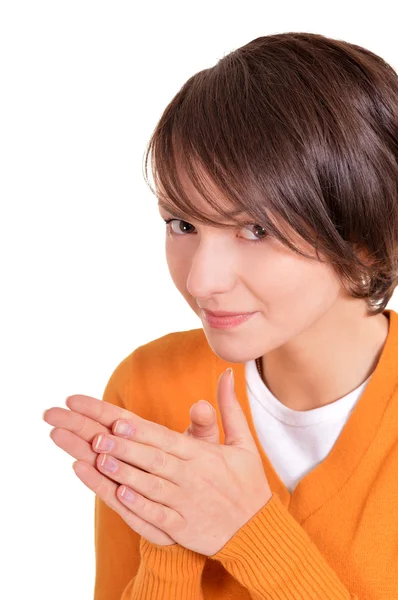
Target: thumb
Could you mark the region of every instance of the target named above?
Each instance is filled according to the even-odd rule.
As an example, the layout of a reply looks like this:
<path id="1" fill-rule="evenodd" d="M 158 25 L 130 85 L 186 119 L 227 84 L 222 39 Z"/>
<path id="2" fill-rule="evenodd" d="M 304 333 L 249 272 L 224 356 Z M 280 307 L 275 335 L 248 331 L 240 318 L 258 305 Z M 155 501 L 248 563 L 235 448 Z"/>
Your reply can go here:
<path id="1" fill-rule="evenodd" d="M 183 434 L 191 437 L 212 443 L 218 444 L 220 443 L 219 432 L 217 421 L 216 410 L 206 401 L 202 400 L 192 405 L 190 412 L 191 424 Z"/>
<path id="2" fill-rule="evenodd" d="M 236 446 L 258 453 L 258 450 L 245 415 L 235 393 L 233 372 L 231 367 L 221 374 L 218 381 L 217 396 L 217 401 L 221 416 L 222 424 L 225 436 L 225 445 Z"/>

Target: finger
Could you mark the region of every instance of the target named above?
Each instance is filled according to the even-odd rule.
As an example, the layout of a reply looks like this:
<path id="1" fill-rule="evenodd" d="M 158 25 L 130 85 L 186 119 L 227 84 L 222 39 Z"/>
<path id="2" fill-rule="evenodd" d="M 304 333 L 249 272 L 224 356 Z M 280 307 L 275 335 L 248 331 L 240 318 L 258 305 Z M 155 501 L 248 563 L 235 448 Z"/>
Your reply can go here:
<path id="1" fill-rule="evenodd" d="M 120 499 L 120 486 L 103 475 L 95 468 L 84 462 L 78 461 L 72 465 L 76 474 L 81 481 L 90 489 L 110 508 L 119 514 L 128 525 L 132 529 L 139 535 L 149 540 L 150 542 L 161 545 L 170 545 L 176 542 L 162 530 L 143 519 L 128 508 Z"/>
<path id="2" fill-rule="evenodd" d="M 130 440 L 111 435 L 101 435 L 95 437 L 92 444 L 92 449 L 100 454 L 101 459 L 108 454 L 119 462 L 122 461 L 120 465 L 137 467 L 148 474 L 152 474 L 148 484 L 153 486 L 153 476 L 161 477 L 164 481 L 175 487 L 174 484 L 178 485 L 187 480 L 187 462 L 164 452 L 160 449 Z M 112 479 L 129 485 L 129 481 L 122 480 L 112 475 Z M 125 475 L 126 469 L 122 468 L 120 477 Z M 97 468 L 103 471 L 103 466 L 97 464 Z M 133 471 L 132 476 L 137 477 L 137 474 Z M 144 487 L 141 492 L 145 494 Z M 147 477 L 144 482 L 148 482 Z"/>
<path id="3" fill-rule="evenodd" d="M 83 415 L 70 410 L 58 407 L 55 407 L 48 409 L 42 419 L 49 424 L 59 428 L 67 429 L 81 438 L 91 443 L 95 435 L 102 433 L 110 433 L 110 430 L 99 423 Z"/>
<path id="4" fill-rule="evenodd" d="M 73 457 L 78 460 L 83 460 L 91 465 L 95 466 L 96 461 L 98 454 L 98 452 L 93 451 L 91 444 L 83 440 L 78 436 L 65 429 L 59 428 L 55 428 L 50 431 L 50 436 L 56 445 Z"/>
<path id="5" fill-rule="evenodd" d="M 143 419 L 137 415 L 127 410 L 113 404 L 85 395 L 73 395 L 66 399 L 66 404 L 71 410 L 84 415 L 110 429 L 115 420 L 120 419 L 127 419 L 134 420 L 138 426 Z"/>
<path id="6" fill-rule="evenodd" d="M 111 429 L 115 435 L 121 435 L 114 430 L 114 425 L 117 420 L 121 420 L 131 425 L 133 431 L 130 435 L 122 437 L 159 448 L 182 459 L 191 459 L 197 452 L 194 439 L 190 440 L 181 433 L 171 430 L 164 426 L 142 418 L 136 414 L 104 401 L 83 395 L 76 395 L 68 398 L 66 404 L 71 410 L 83 415 Z"/>
<path id="7" fill-rule="evenodd" d="M 223 429 L 225 436 L 225 445 L 237 446 L 258 454 L 258 450 L 243 410 L 236 396 L 233 379 L 230 377 L 229 368 L 219 376 L 217 391 L 217 401 L 220 411 Z"/>
<path id="8" fill-rule="evenodd" d="M 124 496 L 121 495 L 126 486 L 120 486 L 117 494 L 119 499 L 136 515 L 145 521 L 162 530 L 167 536 L 167 532 L 180 531 L 184 518 L 176 511 L 167 507 L 160 503 L 151 500 L 139 493 L 134 489 L 129 488 L 128 485 Z M 132 497 L 129 497 L 129 492 Z"/>
<path id="9" fill-rule="evenodd" d="M 123 434 L 123 437 L 149 445 L 156 447 L 177 457 L 185 460 L 193 458 L 197 453 L 198 449 L 196 439 L 190 439 L 181 433 L 173 431 L 162 425 L 145 419 L 131 412 L 109 403 L 102 400 L 98 400 L 92 397 L 81 395 L 68 397 L 66 404 L 71 410 L 81 414 L 110 428 L 115 435 L 121 435 L 115 429 L 116 422 L 120 421 L 128 423 L 132 429 L 132 433 L 127 436 Z"/>
<path id="10" fill-rule="evenodd" d="M 219 444 L 220 442 L 219 430 L 215 411 L 204 402 L 206 401 L 199 401 L 192 406 L 190 410 L 191 423 L 188 429 L 186 430 L 187 434 L 203 441 L 206 441 L 210 443 Z"/>
<path id="11" fill-rule="evenodd" d="M 117 483 L 126 485 L 133 490 L 143 495 L 149 500 L 160 503 L 171 510 L 179 510 L 182 502 L 186 503 L 186 499 L 179 487 L 173 483 L 151 473 L 143 471 L 130 464 L 127 464 L 113 457 L 113 455 L 99 454 L 95 465 L 99 472 L 110 478 Z"/>
<path id="12" fill-rule="evenodd" d="M 214 422 L 215 412 L 214 408 L 208 402 L 204 400 L 200 400 L 191 406 L 190 411 L 190 415 L 192 420 L 198 425 L 204 426 L 213 425 Z"/>

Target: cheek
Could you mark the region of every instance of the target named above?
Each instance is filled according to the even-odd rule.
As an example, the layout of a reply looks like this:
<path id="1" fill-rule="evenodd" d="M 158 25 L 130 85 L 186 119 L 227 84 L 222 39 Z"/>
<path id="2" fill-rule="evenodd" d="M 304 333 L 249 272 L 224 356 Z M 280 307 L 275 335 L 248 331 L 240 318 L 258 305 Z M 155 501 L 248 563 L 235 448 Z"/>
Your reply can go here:
<path id="1" fill-rule="evenodd" d="M 267 352 L 274 348 L 280 347 L 306 330 L 326 314 L 339 299 L 341 284 L 332 270 L 324 264 L 316 263 L 302 263 L 300 259 L 294 258 L 263 267 L 263 277 L 257 278 L 255 285 L 251 287 L 252 294 L 256 296 L 259 301 L 259 305 L 263 307 L 263 320 L 259 321 L 253 339 L 263 331 L 262 337 L 267 340 L 267 349 L 263 348 L 261 352 Z"/>
<path id="2" fill-rule="evenodd" d="M 176 248 L 168 246 L 166 246 L 166 260 L 171 278 L 175 286 L 195 312 L 199 312 L 199 309 L 196 302 L 189 293 L 187 289 L 186 284 L 189 275 L 190 265 L 190 258 L 186 255 L 181 254 Z"/>
<path id="3" fill-rule="evenodd" d="M 169 244 L 166 244 L 166 259 L 170 275 L 173 281 L 176 286 L 180 291 L 187 274 L 186 271 L 188 267 L 187 262 L 181 254 L 175 247 Z"/>
<path id="4" fill-rule="evenodd" d="M 304 310 L 310 306 L 325 305 L 335 300 L 341 290 L 341 284 L 331 266 L 317 261 L 311 261 L 292 254 L 281 255 L 276 254 L 272 257 L 264 257 L 261 266 L 257 263 L 257 269 L 251 269 L 247 275 L 252 283 L 250 287 L 258 298 L 262 299 L 264 306 L 270 310 L 286 315 L 286 309 L 303 306 Z"/>

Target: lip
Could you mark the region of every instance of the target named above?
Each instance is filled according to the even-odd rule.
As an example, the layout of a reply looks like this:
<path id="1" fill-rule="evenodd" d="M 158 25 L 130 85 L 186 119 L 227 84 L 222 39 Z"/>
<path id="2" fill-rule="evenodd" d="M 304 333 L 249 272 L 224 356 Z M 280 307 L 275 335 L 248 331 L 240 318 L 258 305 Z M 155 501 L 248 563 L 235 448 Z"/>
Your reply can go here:
<path id="1" fill-rule="evenodd" d="M 231 317 L 241 315 L 245 315 L 254 314 L 254 312 L 243 313 L 241 312 L 218 311 L 212 311 L 204 309 L 202 309 L 204 312 L 212 316 L 217 317 L 222 317 L 226 316 Z"/>
<path id="2" fill-rule="evenodd" d="M 207 322 L 208 322 L 210 326 L 214 328 L 221 329 L 231 328 L 237 326 L 251 318 L 257 312 L 249 313 L 243 313 L 239 314 L 235 313 L 222 316 L 215 316 L 208 311 L 203 310 L 203 313 Z"/>

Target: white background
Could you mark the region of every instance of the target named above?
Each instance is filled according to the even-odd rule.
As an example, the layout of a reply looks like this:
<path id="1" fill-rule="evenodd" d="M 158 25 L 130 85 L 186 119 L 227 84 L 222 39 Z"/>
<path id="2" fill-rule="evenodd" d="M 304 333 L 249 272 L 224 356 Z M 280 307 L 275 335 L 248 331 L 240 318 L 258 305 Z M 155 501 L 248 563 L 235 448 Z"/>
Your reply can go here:
<path id="1" fill-rule="evenodd" d="M 29 1 L 8 0 L 0 3 L 0 134 L 1 374 L 2 427 L 1 560 L 0 597 L 10 600 L 30 597 L 57 600 L 92 598 L 94 577 L 94 496 L 75 475 L 71 466 L 73 460 L 49 439 L 50 427 L 41 420 L 43 409 L 64 405 L 66 396 L 81 392 L 101 399 L 106 382 L 117 364 L 138 346 L 170 332 L 201 327 L 201 323 L 171 282 L 164 255 L 164 225 L 157 211 L 156 200 L 144 182 L 142 172 L 145 147 L 164 108 L 191 75 L 214 64 L 227 53 L 257 37 L 286 31 L 308 31 L 342 39 L 370 48 L 397 68 L 396 21 L 391 13 L 393 2 L 298 2 L 145 2 L 69 0 Z M 398 309 L 395 295 L 388 308 Z"/>

